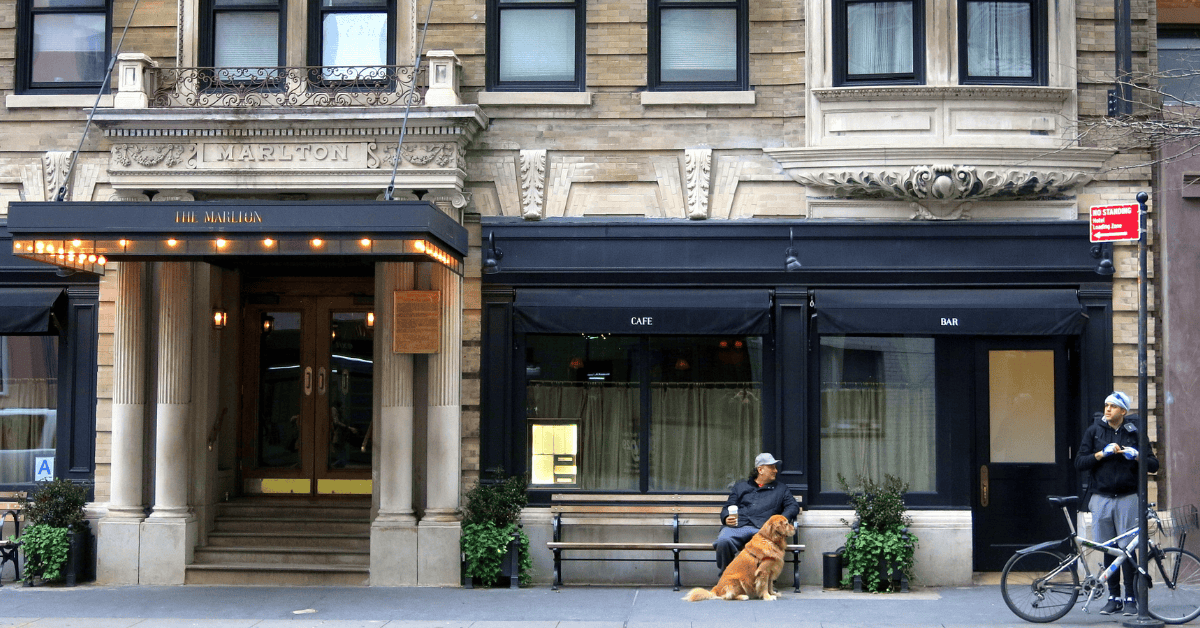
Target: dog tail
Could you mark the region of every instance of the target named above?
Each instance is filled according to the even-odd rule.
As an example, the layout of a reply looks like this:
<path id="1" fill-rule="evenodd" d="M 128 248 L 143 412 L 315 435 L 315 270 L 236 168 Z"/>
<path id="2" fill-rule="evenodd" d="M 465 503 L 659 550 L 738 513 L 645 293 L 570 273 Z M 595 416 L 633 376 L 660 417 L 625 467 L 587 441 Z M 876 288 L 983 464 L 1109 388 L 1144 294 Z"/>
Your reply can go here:
<path id="1" fill-rule="evenodd" d="M 682 599 L 690 602 L 714 599 L 717 597 L 709 590 L 701 588 L 694 588 L 684 597 Z"/>

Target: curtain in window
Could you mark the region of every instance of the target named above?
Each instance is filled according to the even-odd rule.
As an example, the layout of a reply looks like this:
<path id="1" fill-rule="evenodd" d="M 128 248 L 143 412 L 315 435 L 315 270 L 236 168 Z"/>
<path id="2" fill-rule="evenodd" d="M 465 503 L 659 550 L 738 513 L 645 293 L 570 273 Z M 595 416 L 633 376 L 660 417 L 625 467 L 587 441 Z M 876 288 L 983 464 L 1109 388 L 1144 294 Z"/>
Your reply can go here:
<path id="1" fill-rule="evenodd" d="M 102 81 L 107 64 L 105 57 L 105 16 L 101 14 L 40 14 L 33 17 L 33 47 L 32 82 L 39 83 Z"/>
<path id="2" fill-rule="evenodd" d="M 503 82 L 518 82 L 575 81 L 575 9 L 510 9 L 501 11 L 500 35 L 499 80 Z"/>
<path id="3" fill-rule="evenodd" d="M 737 80 L 737 9 L 665 9 L 661 11 L 660 34 L 660 80 L 664 82 L 725 82 Z"/>
<path id="4" fill-rule="evenodd" d="M 325 78 L 337 80 L 351 80 L 357 78 L 381 78 L 385 75 L 383 68 L 361 69 L 361 66 L 382 66 L 387 64 L 387 13 L 335 13 L 325 15 L 323 21 L 322 44 L 322 66 L 358 66 L 359 69 L 343 68 L 335 70 L 325 70 Z"/>
<path id="5" fill-rule="evenodd" d="M 278 44 L 279 30 L 279 15 L 275 12 L 231 12 L 216 14 L 215 19 L 214 52 L 214 66 L 219 67 L 240 68 L 238 67 L 276 67 L 279 62 Z"/>
<path id="6" fill-rule="evenodd" d="M 527 405 L 536 409 L 535 415 L 546 417 L 579 419 L 579 488 L 587 490 L 638 490 L 640 475 L 640 385 L 635 383 L 581 382 L 557 382 L 539 381 L 527 385 Z"/>
<path id="7" fill-rule="evenodd" d="M 821 491 L 839 491 L 837 477 L 839 473 L 853 484 L 860 475 L 881 480 L 884 474 L 892 474 L 908 482 L 912 491 L 935 491 L 936 454 L 934 365 L 933 340 L 929 338 L 822 337 L 821 430 Z M 874 355 L 873 367 L 864 367 L 863 355 Z M 845 359 L 852 351 L 859 360 Z"/>
<path id="8" fill-rule="evenodd" d="M 969 77 L 1033 77 L 1032 55 L 1031 6 L 1024 2 L 992 2 L 975 1 L 967 3 L 967 68 Z"/>
<path id="9" fill-rule="evenodd" d="M 914 19 L 912 2 L 855 2 L 846 4 L 847 18 L 847 75 L 901 74 L 913 72 Z"/>
<path id="10" fill-rule="evenodd" d="M 747 384 L 679 383 L 653 383 L 651 387 L 651 404 L 653 415 L 650 444 L 650 491 L 726 491 L 736 480 L 747 477 L 754 458 L 761 446 L 761 388 Z"/>
<path id="11" fill-rule="evenodd" d="M 40 457 L 53 457 L 56 451 L 57 359 L 58 338 L 54 336 L 0 336 L 0 483 L 33 482 L 35 458 Z"/>

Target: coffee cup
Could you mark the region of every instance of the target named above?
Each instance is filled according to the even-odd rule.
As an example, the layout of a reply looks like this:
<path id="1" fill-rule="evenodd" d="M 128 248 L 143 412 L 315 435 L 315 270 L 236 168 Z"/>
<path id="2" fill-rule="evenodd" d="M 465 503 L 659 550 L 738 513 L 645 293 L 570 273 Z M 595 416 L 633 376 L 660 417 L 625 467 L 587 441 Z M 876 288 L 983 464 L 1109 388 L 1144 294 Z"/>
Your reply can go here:
<path id="1" fill-rule="evenodd" d="M 738 505 L 732 505 L 728 507 L 728 515 L 736 518 L 738 514 Z"/>

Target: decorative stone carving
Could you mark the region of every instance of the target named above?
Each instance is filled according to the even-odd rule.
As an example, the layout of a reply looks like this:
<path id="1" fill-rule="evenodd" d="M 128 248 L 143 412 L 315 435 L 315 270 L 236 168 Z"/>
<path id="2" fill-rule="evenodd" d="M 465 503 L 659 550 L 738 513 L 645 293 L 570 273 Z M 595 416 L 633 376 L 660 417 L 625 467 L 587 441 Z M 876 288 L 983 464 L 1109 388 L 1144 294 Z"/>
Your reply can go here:
<path id="1" fill-rule="evenodd" d="M 47 199 L 55 199 L 59 189 L 67 183 L 68 170 L 71 161 L 72 151 L 49 151 L 43 155 L 43 171 L 45 179 L 45 191 Z"/>
<path id="2" fill-rule="evenodd" d="M 184 190 L 164 190 L 154 194 L 153 201 L 158 202 L 195 202 L 194 195 Z"/>
<path id="3" fill-rule="evenodd" d="M 534 150 L 521 150 L 519 154 L 519 164 L 522 206 L 523 217 L 527 220 L 539 220 L 542 216 L 544 198 L 547 152 L 544 148 Z"/>
<path id="4" fill-rule="evenodd" d="M 708 217 L 712 153 L 712 149 L 686 149 L 684 156 L 684 160 L 686 180 L 686 191 L 688 214 L 689 219 L 704 219 Z"/>
<path id="5" fill-rule="evenodd" d="M 135 163 L 145 167 L 153 167 L 162 166 L 168 168 L 173 168 L 185 163 L 188 168 L 195 168 L 197 146 L 190 144 L 116 144 L 111 148 L 112 163 L 129 169 Z"/>
<path id="6" fill-rule="evenodd" d="M 120 189 L 113 190 L 106 200 L 109 202 L 150 202 L 150 197 L 144 193 L 136 192 L 129 190 Z"/>
<path id="7" fill-rule="evenodd" d="M 456 164 L 455 157 L 455 148 L 453 144 L 405 144 L 401 150 L 404 160 L 415 166 L 425 166 L 435 162 L 437 166 L 445 168 Z"/>
<path id="8" fill-rule="evenodd" d="M 917 202 L 996 198 L 1030 198 L 1060 195 L 1091 180 L 1093 175 L 1088 173 L 1025 169 L 979 169 L 973 166 L 949 165 L 912 166 L 906 170 L 866 169 L 834 171 L 794 171 L 792 176 L 805 185 L 831 189 L 835 195 L 851 197 L 884 198 Z"/>

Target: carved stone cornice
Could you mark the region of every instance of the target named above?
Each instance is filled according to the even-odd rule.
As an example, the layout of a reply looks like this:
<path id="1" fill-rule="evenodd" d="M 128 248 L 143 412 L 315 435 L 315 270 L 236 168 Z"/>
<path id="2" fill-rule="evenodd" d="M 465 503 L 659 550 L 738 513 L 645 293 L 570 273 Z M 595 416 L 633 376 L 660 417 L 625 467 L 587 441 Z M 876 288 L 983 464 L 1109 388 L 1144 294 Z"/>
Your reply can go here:
<path id="1" fill-rule="evenodd" d="M 706 219 L 709 214 L 709 196 L 712 158 L 712 149 L 688 149 L 684 151 L 686 198 L 689 218 L 695 220 Z"/>
<path id="2" fill-rule="evenodd" d="M 522 212 L 523 217 L 527 220 L 538 220 L 542 218 L 544 208 L 547 160 L 547 149 L 523 149 L 518 153 Z"/>
<path id="3" fill-rule="evenodd" d="M 1058 197 L 1090 181 L 1094 174 L 1076 171 L 1018 168 L 993 168 L 962 165 L 941 164 L 937 165 L 922 165 L 899 169 L 889 168 L 844 170 L 796 171 L 791 174 L 797 181 L 807 186 L 825 188 L 837 196 L 861 198 L 885 198 L 907 201 L 938 201 L 1013 198 L 1033 198 Z"/>
<path id="4" fill-rule="evenodd" d="M 1009 101 L 1065 102 L 1071 95 L 1074 90 L 1067 88 L 1032 86 L 876 86 L 821 88 L 814 88 L 810 91 L 818 101 L 827 102 L 877 100 L 984 100 Z"/>

